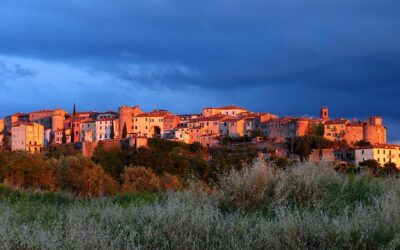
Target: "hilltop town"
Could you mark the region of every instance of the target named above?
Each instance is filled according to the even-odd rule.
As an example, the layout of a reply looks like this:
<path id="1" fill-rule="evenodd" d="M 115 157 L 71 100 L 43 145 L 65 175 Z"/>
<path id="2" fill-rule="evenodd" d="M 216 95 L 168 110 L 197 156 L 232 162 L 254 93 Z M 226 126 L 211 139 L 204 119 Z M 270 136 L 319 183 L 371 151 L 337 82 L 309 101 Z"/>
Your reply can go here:
<path id="1" fill-rule="evenodd" d="M 206 148 L 215 148 L 228 144 L 234 146 L 250 144 L 268 148 L 263 157 L 274 155 L 296 157 L 296 153 L 286 146 L 288 141 L 309 135 L 318 136 L 333 143 L 310 153 L 306 158 L 310 160 L 343 161 L 357 164 L 367 160 L 375 160 L 381 164 L 394 163 L 400 167 L 400 149 L 398 145 L 390 145 L 386 143 L 386 129 L 380 116 L 369 117 L 368 121 L 352 120 L 341 118 L 331 119 L 328 107 L 321 107 L 319 118 L 301 117 L 282 117 L 269 113 L 258 113 L 236 106 L 211 107 L 203 108 L 200 114 L 175 114 L 166 110 L 155 110 L 148 112 L 143 112 L 139 106 L 120 106 L 117 112 L 113 111 L 97 112 L 93 111 L 83 112 L 77 112 L 75 105 L 71 114 L 63 109 L 43 110 L 26 113 L 18 113 L 10 115 L 0 120 L 0 144 L 14 151 L 20 150 L 32 152 L 39 152 L 50 145 L 65 144 L 74 144 L 81 148 L 84 155 L 90 156 L 99 141 L 111 145 L 124 145 L 130 147 L 146 147 L 149 138 L 157 138 L 167 140 L 183 142 L 189 144 L 197 143 Z"/>

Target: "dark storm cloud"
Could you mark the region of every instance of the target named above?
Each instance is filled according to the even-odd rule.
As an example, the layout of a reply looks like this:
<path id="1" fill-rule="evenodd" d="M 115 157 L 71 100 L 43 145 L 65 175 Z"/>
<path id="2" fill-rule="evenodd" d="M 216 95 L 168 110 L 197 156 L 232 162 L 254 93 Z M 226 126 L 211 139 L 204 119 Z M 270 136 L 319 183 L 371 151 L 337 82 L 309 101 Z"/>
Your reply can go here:
<path id="1" fill-rule="evenodd" d="M 315 113 L 319 105 L 330 105 L 337 116 L 367 116 L 371 114 L 380 114 L 394 121 L 400 116 L 400 110 L 386 107 L 400 107 L 399 91 L 400 81 L 400 16 L 398 12 L 400 4 L 399 0 L 346 0 L 326 1 L 304 0 L 266 0 L 262 1 L 218 0 L 191 1 L 185 0 L 110 1 L 88 0 L 53 1 L 49 0 L 36 1 L 4 0 L 0 7 L 0 54 L 51 63 L 63 64 L 78 68 L 94 77 L 103 74 L 111 75 L 111 79 L 106 79 L 122 92 L 112 95 L 123 100 L 125 93 L 140 89 L 144 95 L 145 91 L 159 91 L 160 95 L 147 97 L 148 103 L 156 103 L 163 97 L 162 103 L 178 102 L 174 91 L 185 91 L 187 96 L 207 95 L 204 105 L 235 103 L 258 110 L 269 110 L 285 114 Z M 17 63 L 21 70 L 7 64 L 7 69 L 24 74 L 24 63 Z M 85 87 L 85 92 L 98 85 L 96 78 Z M 94 104 L 101 107 L 103 99 L 89 96 Z M 185 105 L 178 103 L 174 108 L 183 110 Z M 79 78 L 59 73 L 64 78 Z M 196 102 L 195 108 L 200 108 L 200 102 Z M 56 84 L 58 80 L 48 79 Z M 168 91 L 168 96 L 161 96 Z"/>
<path id="2" fill-rule="evenodd" d="M 18 78 L 31 77 L 35 76 L 35 71 L 28 68 L 22 67 L 21 65 L 17 64 L 16 64 L 9 66 L 3 62 L 1 60 L 0 63 L 0 79 L 14 79 Z"/>

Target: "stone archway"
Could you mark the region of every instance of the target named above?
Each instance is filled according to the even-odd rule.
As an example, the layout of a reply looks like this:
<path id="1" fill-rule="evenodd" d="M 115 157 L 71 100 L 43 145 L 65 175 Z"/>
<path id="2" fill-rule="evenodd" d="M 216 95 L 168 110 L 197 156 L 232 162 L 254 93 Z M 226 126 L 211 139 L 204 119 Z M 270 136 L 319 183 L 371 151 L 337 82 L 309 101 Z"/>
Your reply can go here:
<path id="1" fill-rule="evenodd" d="M 150 133 L 152 138 L 161 138 L 161 130 L 159 126 L 153 126 L 152 128 L 151 126 Z"/>

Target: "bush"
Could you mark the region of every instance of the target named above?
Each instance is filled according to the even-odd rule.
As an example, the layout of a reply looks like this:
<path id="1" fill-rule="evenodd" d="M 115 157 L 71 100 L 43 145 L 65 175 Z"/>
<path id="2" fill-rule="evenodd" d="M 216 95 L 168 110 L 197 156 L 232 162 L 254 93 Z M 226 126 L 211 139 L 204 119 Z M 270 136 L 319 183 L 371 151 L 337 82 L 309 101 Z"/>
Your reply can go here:
<path id="1" fill-rule="evenodd" d="M 285 171 L 261 160 L 257 160 L 251 165 L 247 166 L 240 171 L 234 169 L 220 177 L 218 198 L 222 208 L 228 210 L 240 208 L 247 209 L 260 208 L 270 210 L 276 207 L 283 206 L 294 207 L 304 209 L 321 209 L 321 207 L 328 213 L 336 214 L 348 209 L 353 209 L 360 204 L 368 204 L 372 202 L 375 197 L 379 196 L 382 192 L 381 187 L 377 184 L 376 180 L 366 175 L 346 175 L 338 173 L 334 170 L 334 166 L 328 165 L 309 163 L 298 164 L 298 165 Z"/>
<path id="2" fill-rule="evenodd" d="M 176 175 L 172 175 L 167 173 L 164 173 L 160 180 L 160 182 L 162 190 L 172 190 L 176 191 L 181 189 L 182 187 L 182 185 L 179 179 Z"/>
<path id="3" fill-rule="evenodd" d="M 151 169 L 144 167 L 136 167 L 130 166 L 132 167 L 125 167 L 123 173 L 121 177 L 122 183 L 122 188 L 121 186 L 122 191 L 127 192 L 156 192 L 161 190 L 160 179 L 155 175 Z"/>
<path id="4" fill-rule="evenodd" d="M 282 176 L 282 172 L 272 167 L 267 163 L 258 159 L 251 165 L 247 165 L 241 170 L 232 169 L 232 170 L 220 176 L 219 188 L 220 190 L 219 195 L 222 207 L 226 209 L 242 207 L 250 208 L 268 206 L 274 201 L 275 195 L 275 188 Z"/>
<path id="5" fill-rule="evenodd" d="M 4 165 L 0 169 L 2 178 L 7 185 L 27 189 L 42 189 L 52 191 L 56 191 L 59 187 L 59 176 L 60 172 L 59 165 L 56 164 L 57 160 L 45 160 L 41 154 L 32 154 L 25 152 L 14 152 L 8 154 L 4 161 Z"/>
<path id="6" fill-rule="evenodd" d="M 116 181 L 106 174 L 101 166 L 95 164 L 88 159 L 81 156 L 75 156 L 71 157 L 67 157 L 63 163 L 62 176 L 63 183 L 63 187 L 65 190 L 74 194 L 82 196 L 87 195 L 91 196 L 112 195 L 116 193 L 118 189 Z"/>

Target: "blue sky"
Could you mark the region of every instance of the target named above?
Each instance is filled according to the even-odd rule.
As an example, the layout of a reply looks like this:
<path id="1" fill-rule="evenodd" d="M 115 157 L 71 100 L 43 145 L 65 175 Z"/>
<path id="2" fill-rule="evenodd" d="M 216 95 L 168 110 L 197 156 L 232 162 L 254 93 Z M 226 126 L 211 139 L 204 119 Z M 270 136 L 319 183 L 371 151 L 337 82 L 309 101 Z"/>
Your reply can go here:
<path id="1" fill-rule="evenodd" d="M 193 1 L 189 0 L 148 0 L 144 1 L 124 0 L 107 1 L 103 0 L 34 1 L 2 0 L 0 8 L 0 117 L 18 111 L 31 111 L 36 109 L 62 107 L 70 110 L 74 102 L 80 110 L 116 109 L 121 104 L 140 104 L 144 110 L 163 108 L 180 113 L 198 112 L 204 106 L 235 104 L 257 111 L 266 111 L 282 115 L 306 115 L 317 116 L 320 105 L 329 105 L 332 117 L 364 118 L 370 115 L 382 115 L 389 130 L 390 142 L 400 141 L 400 38 L 400 2 L 396 0 L 344 0 L 326 1 L 304 0 L 266 0 L 262 1 L 216 0 Z"/>

